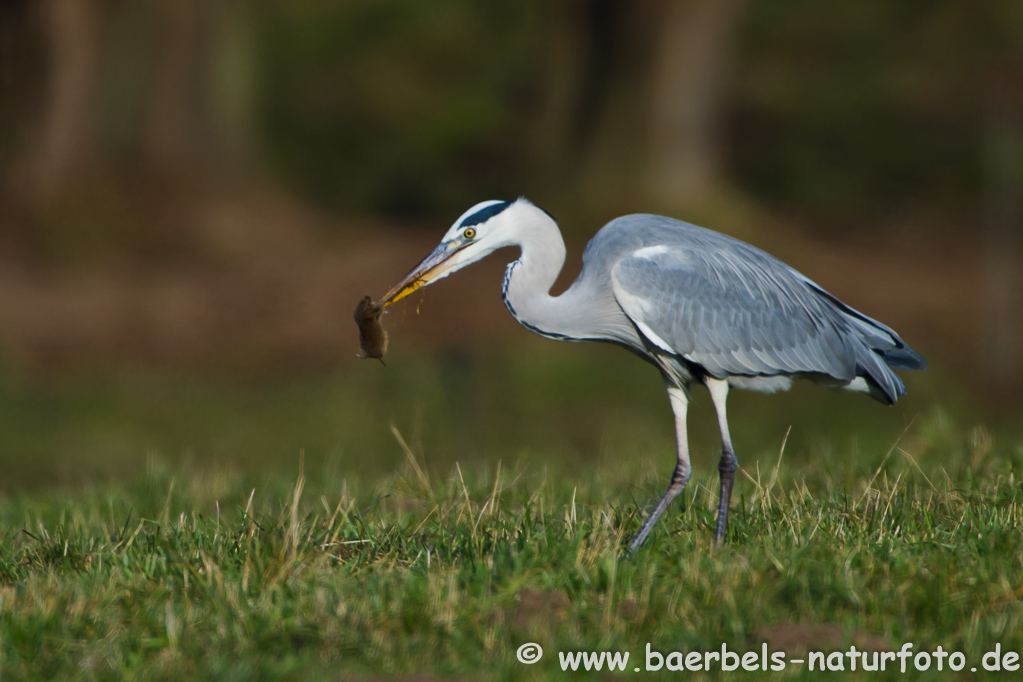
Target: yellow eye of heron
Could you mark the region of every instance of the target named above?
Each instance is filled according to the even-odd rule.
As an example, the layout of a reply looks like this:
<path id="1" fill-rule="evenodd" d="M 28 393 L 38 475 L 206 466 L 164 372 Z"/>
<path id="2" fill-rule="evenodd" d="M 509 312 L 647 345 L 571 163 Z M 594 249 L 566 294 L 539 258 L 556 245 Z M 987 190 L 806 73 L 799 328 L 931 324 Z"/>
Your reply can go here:
<path id="1" fill-rule="evenodd" d="M 473 228 L 467 228 L 463 233 L 464 238 L 469 239 L 473 239 L 476 235 L 476 230 Z"/>

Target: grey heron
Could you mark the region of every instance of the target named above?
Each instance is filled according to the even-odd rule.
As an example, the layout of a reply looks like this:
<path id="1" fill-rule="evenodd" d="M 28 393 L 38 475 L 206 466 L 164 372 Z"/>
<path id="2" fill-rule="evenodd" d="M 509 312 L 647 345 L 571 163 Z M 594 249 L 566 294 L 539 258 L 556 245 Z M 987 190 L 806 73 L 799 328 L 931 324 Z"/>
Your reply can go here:
<path id="1" fill-rule="evenodd" d="M 501 291 L 507 309 L 522 326 L 547 338 L 570 341 L 602 341 L 620 345 L 656 366 L 661 372 L 676 422 L 677 459 L 669 486 L 629 546 L 630 555 L 645 541 L 654 525 L 692 477 L 686 423 L 691 386 L 701 383 L 707 387 L 716 411 L 721 438 L 720 491 L 715 542 L 724 542 L 737 462 L 729 433 L 726 402 L 730 387 L 771 393 L 789 388 L 794 378 L 804 378 L 826 386 L 865 392 L 883 403 L 894 404 L 906 391 L 894 369 L 923 370 L 928 363 L 888 327 L 842 303 L 810 279 L 756 247 L 722 234 L 663 216 L 643 214 L 618 217 L 601 228 L 584 249 L 582 270 L 572 285 L 557 297 L 549 294 L 565 262 L 566 248 L 557 224 L 548 213 L 522 198 L 512 201 L 487 201 L 475 205 L 457 219 L 437 247 L 381 300 L 389 306 L 418 289 L 443 278 L 501 248 L 520 247 L 519 257 L 507 266 Z"/>

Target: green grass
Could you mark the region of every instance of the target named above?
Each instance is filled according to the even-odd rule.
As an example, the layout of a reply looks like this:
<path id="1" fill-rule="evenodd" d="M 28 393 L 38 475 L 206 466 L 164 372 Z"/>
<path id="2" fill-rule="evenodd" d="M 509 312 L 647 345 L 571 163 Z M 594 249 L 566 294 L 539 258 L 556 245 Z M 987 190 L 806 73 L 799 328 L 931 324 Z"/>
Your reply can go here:
<path id="1" fill-rule="evenodd" d="M 645 665 L 644 651 L 760 650 L 847 649 L 850 644 L 964 652 L 969 672 L 994 645 L 1023 652 L 1021 443 L 1011 431 L 979 426 L 967 408 L 939 408 L 927 383 L 915 387 L 919 403 L 884 411 L 860 397 L 799 390 L 792 396 L 738 397 L 732 412 L 742 466 L 733 501 L 728 547 L 712 548 L 716 482 L 713 418 L 701 395 L 693 415 L 697 476 L 636 557 L 623 561 L 620 552 L 664 487 L 671 465 L 671 420 L 653 374 L 633 377 L 634 366 L 608 364 L 599 350 L 596 356 L 550 355 L 528 362 L 513 353 L 463 366 L 406 360 L 408 373 L 360 374 L 368 364 L 328 377 L 239 385 L 215 379 L 85 377 L 57 382 L 8 381 L 0 397 L 7 477 L 0 507 L 0 679 L 186 679 L 542 679 L 562 677 L 558 651 L 630 651 L 628 674 Z M 842 673 L 842 679 L 947 679 L 933 667 L 926 673 Z M 526 641 L 542 644 L 545 657 L 530 667 L 516 661 L 515 651 Z M 725 674 L 662 671 L 643 677 L 700 679 Z M 775 676 L 817 679 L 798 664 Z M 63 467 L 80 473 L 48 477 L 44 467 Z M 100 455 L 119 452 L 114 468 Z M 393 419 L 407 449 L 389 430 Z M 39 460 L 23 464 L 25 448 Z"/>
<path id="2" fill-rule="evenodd" d="M 582 476 L 524 469 L 429 478 L 413 467 L 366 490 L 346 490 L 343 482 L 297 480 L 260 489 L 240 474 L 154 471 L 133 483 L 73 494 L 10 499 L 0 509 L 5 532 L 0 557 L 0 676 L 4 679 L 320 679 L 398 677 L 419 673 L 495 679 L 559 677 L 557 652 L 585 649 L 630 651 L 637 666 L 648 642 L 660 652 L 719 649 L 755 650 L 777 623 L 841 624 L 849 643 L 868 635 L 891 644 L 962 651 L 973 665 L 996 641 L 1009 650 L 1023 650 L 1023 571 L 1019 525 L 1023 500 L 1015 461 L 988 464 L 952 478 L 943 471 L 919 472 L 905 456 L 892 455 L 876 476 L 867 468 L 835 472 L 849 487 L 813 486 L 769 470 L 739 483 L 728 548 L 712 549 L 713 478 L 699 477 L 685 495 L 685 512 L 668 514 L 641 553 L 625 562 L 619 552 L 640 521 L 639 507 L 661 487 L 648 476 L 640 494 L 627 481 L 638 472 L 609 467 Z M 529 669 L 514 658 L 517 646 L 538 641 L 548 655 Z M 805 646 L 831 651 L 848 643 L 810 637 Z"/>

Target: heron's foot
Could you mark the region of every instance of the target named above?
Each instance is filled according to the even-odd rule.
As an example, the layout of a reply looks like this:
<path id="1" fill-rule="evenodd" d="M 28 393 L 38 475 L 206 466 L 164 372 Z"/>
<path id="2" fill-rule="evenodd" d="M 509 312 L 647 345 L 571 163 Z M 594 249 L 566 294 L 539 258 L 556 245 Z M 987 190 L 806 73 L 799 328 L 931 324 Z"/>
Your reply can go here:
<path id="1" fill-rule="evenodd" d="M 720 546 L 724 544 L 726 536 L 730 502 L 737 464 L 734 454 L 729 447 L 724 447 L 719 467 L 720 481 L 721 485 L 720 490 L 718 515 L 715 538 L 715 546 Z"/>
<path id="2" fill-rule="evenodd" d="M 630 543 L 628 548 L 623 553 L 623 557 L 628 559 L 639 549 L 648 537 L 654 526 L 672 502 L 684 488 L 689 478 L 688 470 L 681 472 L 677 469 L 667 490 L 655 508 L 650 514 L 637 534 Z"/>
<path id="3" fill-rule="evenodd" d="M 727 513 L 724 521 L 719 517 L 715 537 L 715 547 L 719 547 L 725 544 L 727 520 Z"/>
<path id="4" fill-rule="evenodd" d="M 644 543 L 651 530 L 656 520 L 652 513 L 638 533 L 633 538 L 626 549 L 622 553 L 622 558 L 627 560 L 632 558 L 632 557 Z"/>
<path id="5" fill-rule="evenodd" d="M 720 508 L 717 520 L 715 538 L 715 547 L 719 547 L 725 544 L 729 511 L 728 505 L 727 505 Z"/>

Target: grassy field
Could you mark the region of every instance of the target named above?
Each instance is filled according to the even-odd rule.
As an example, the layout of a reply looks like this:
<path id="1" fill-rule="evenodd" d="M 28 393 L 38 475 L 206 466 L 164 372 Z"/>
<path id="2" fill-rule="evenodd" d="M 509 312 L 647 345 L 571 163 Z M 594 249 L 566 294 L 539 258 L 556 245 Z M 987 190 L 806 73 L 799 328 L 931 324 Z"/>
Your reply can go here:
<path id="1" fill-rule="evenodd" d="M 589 674 L 697 679 L 734 676 L 818 678 L 796 662 L 779 672 L 708 672 L 646 671 L 646 646 L 657 652 L 769 651 L 805 659 L 807 651 L 895 650 L 912 641 L 914 651 L 962 651 L 966 679 L 988 650 L 1023 651 L 1023 569 L 1020 474 L 1023 443 L 1010 423 L 980 422 L 967 403 L 943 404 L 937 397 L 953 395 L 936 375 L 916 380 L 909 400 L 888 411 L 858 396 L 835 395 L 808 387 L 785 397 L 738 396 L 731 411 L 742 470 L 736 487 L 728 547 L 712 548 L 716 445 L 709 400 L 700 393 L 692 415 L 697 476 L 636 557 L 623 561 L 620 551 L 664 486 L 671 467 L 671 420 L 655 374 L 601 350 L 506 351 L 488 358 L 392 358 L 386 371 L 370 362 L 346 367 L 329 376 L 243 382 L 194 377 L 89 375 L 50 381 L 5 378 L 0 401 L 4 479 L 0 503 L 0 679 L 542 679 L 563 677 L 559 652 L 630 652 L 626 672 Z M 891 661 L 887 673 L 852 671 L 846 656 L 841 679 L 949 679 L 948 659 L 905 677 Z M 541 644 L 545 655 L 532 666 L 517 661 L 516 650 L 529 641 Z"/>

